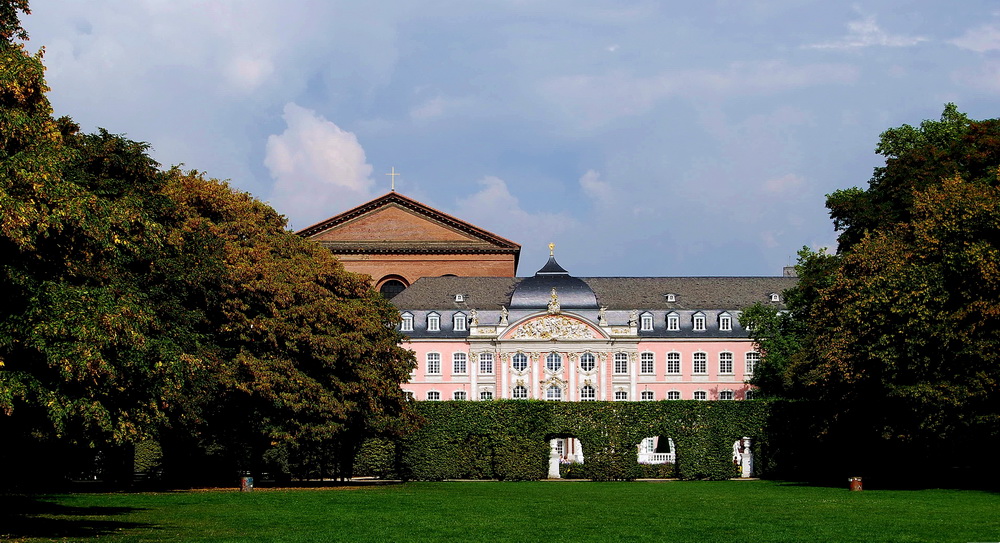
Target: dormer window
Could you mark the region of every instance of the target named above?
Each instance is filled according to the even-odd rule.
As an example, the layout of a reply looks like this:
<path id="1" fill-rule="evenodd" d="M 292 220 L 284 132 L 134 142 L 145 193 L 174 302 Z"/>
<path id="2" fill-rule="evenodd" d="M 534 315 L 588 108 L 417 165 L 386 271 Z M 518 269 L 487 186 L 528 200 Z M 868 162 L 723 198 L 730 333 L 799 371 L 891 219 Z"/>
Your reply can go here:
<path id="1" fill-rule="evenodd" d="M 772 293 L 768 296 L 770 296 L 770 301 L 773 302 L 780 302 L 780 295 L 777 293 Z"/>
<path id="2" fill-rule="evenodd" d="M 676 312 L 672 312 L 667 315 L 667 331 L 679 331 L 679 316 Z"/>
<path id="3" fill-rule="evenodd" d="M 706 331 L 706 318 L 704 313 L 698 312 L 693 317 L 693 331 Z"/>
<path id="4" fill-rule="evenodd" d="M 670 302 L 671 303 L 676 302 L 676 294 L 670 293 L 666 294 L 665 293 L 666 302 Z"/>
<path id="5" fill-rule="evenodd" d="M 456 313 L 453 318 L 453 331 L 466 331 L 467 327 L 467 316 L 463 313 Z"/>
<path id="6" fill-rule="evenodd" d="M 643 331 L 653 331 L 653 315 L 647 312 L 642 314 L 640 319 L 641 327 L 640 329 Z"/>
<path id="7" fill-rule="evenodd" d="M 400 330 L 404 332 L 408 332 L 413 331 L 413 315 L 408 312 L 404 312 L 401 316 Z"/>
<path id="8" fill-rule="evenodd" d="M 461 303 L 465 301 L 464 294 L 455 294 L 454 299 L 455 303 Z"/>
<path id="9" fill-rule="evenodd" d="M 440 331 L 440 315 L 433 312 L 427 315 L 427 331 L 431 332 L 435 332 Z"/>
<path id="10" fill-rule="evenodd" d="M 732 317 L 729 313 L 725 312 L 721 314 L 720 313 L 718 321 L 720 331 L 732 331 Z"/>

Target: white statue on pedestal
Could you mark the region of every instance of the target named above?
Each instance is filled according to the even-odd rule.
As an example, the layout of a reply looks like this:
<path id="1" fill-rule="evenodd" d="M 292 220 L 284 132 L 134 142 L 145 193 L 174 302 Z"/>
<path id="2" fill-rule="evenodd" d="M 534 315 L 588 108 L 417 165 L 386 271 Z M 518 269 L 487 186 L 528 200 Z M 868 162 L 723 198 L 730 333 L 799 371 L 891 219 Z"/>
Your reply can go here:
<path id="1" fill-rule="evenodd" d="M 733 463 L 740 467 L 740 476 L 743 478 L 748 478 L 752 476 L 753 468 L 753 457 L 751 449 L 751 437 L 745 437 L 733 443 Z"/>
<path id="2" fill-rule="evenodd" d="M 556 440 L 554 439 L 550 441 L 550 454 L 549 463 L 548 478 L 553 479 L 557 479 L 561 478 L 560 471 L 560 454 L 556 446 Z"/>

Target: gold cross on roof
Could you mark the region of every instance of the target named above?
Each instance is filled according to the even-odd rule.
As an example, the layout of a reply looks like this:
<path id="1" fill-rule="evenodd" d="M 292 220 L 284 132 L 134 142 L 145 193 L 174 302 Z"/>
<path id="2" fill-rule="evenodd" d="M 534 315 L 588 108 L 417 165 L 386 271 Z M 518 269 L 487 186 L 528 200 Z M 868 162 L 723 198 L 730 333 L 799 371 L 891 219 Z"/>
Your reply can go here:
<path id="1" fill-rule="evenodd" d="M 391 191 L 393 191 L 394 193 L 395 187 L 395 177 L 401 174 L 397 173 L 395 170 L 393 166 L 390 173 L 386 173 L 385 175 L 390 176 L 391 180 Z"/>

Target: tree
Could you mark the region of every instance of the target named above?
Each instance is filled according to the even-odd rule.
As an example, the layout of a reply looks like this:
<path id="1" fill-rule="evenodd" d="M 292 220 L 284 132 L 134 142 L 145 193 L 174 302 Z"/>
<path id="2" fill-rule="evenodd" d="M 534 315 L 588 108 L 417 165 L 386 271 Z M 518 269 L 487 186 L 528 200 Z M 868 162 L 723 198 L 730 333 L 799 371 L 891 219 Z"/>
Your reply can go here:
<path id="1" fill-rule="evenodd" d="M 0 453 L 24 466 L 70 447 L 118 458 L 119 479 L 130 477 L 130 444 L 154 437 L 221 451 L 230 468 L 253 469 L 269 450 L 280 449 L 292 457 L 321 458 L 337 474 L 349 474 L 354 452 L 366 436 L 398 434 L 413 420 L 399 385 L 412 369 L 414 355 L 398 346 L 397 313 L 362 277 L 345 271 L 328 252 L 287 230 L 284 218 L 254 198 L 194 172 L 164 171 L 148 156 L 148 146 L 105 131 L 83 135 L 69 118 L 54 119 L 47 99 L 41 58 L 11 40 L 26 38 L 15 15 L 28 10 L 25 2 L 0 3 L 0 210 L 0 287 L 6 298 L 0 309 L 0 425 L 6 441 Z M 167 452 L 185 448 L 166 442 Z"/>
<path id="2" fill-rule="evenodd" d="M 413 415 L 400 386 L 415 365 L 412 353 L 398 346 L 402 337 L 395 329 L 399 313 L 373 289 L 365 277 L 346 272 L 328 251 L 286 230 L 284 218 L 249 195 L 195 173 L 174 172 L 166 194 L 177 204 L 177 227 L 170 239 L 175 257 L 160 263 L 158 272 L 170 291 L 183 292 L 189 308 L 200 312 L 198 328 L 205 329 L 212 345 L 198 354 L 203 375 L 191 381 L 197 385 L 180 400 L 186 402 L 175 420 L 198 422 L 199 430 L 240 462 L 243 470 L 259 469 L 262 458 L 280 459 L 329 475 L 349 475 L 354 455 L 366 437 L 396 435 L 409 427 Z"/>
<path id="3" fill-rule="evenodd" d="M 886 165 L 877 169 L 867 189 L 840 190 L 827 199 L 836 227 L 842 231 L 838 256 L 800 255 L 801 282 L 788 292 L 788 315 L 764 314 L 758 309 L 747 310 L 749 322 L 760 328 L 751 332 L 763 351 L 761 386 L 765 391 L 785 397 L 810 400 L 817 405 L 817 435 L 844 450 L 856 473 L 906 472 L 936 464 L 984 467 L 1000 441 L 1000 409 L 994 399 L 1000 388 L 1000 287 L 1000 124 L 1000 120 L 972 121 L 949 103 L 939 121 L 924 121 L 919 129 L 906 126 L 884 132 L 877 151 L 887 156 Z"/>

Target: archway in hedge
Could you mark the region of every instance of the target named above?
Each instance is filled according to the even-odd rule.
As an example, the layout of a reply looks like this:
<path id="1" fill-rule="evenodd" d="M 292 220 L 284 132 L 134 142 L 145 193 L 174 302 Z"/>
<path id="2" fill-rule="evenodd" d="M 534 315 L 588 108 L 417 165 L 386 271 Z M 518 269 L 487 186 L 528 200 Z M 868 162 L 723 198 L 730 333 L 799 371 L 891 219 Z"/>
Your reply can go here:
<path id="1" fill-rule="evenodd" d="M 575 469 L 579 470 L 578 465 L 584 463 L 583 447 L 581 441 L 575 434 L 566 433 L 546 434 L 545 439 L 549 446 L 549 459 L 548 478 L 562 478 L 567 472 L 571 472 Z"/>

